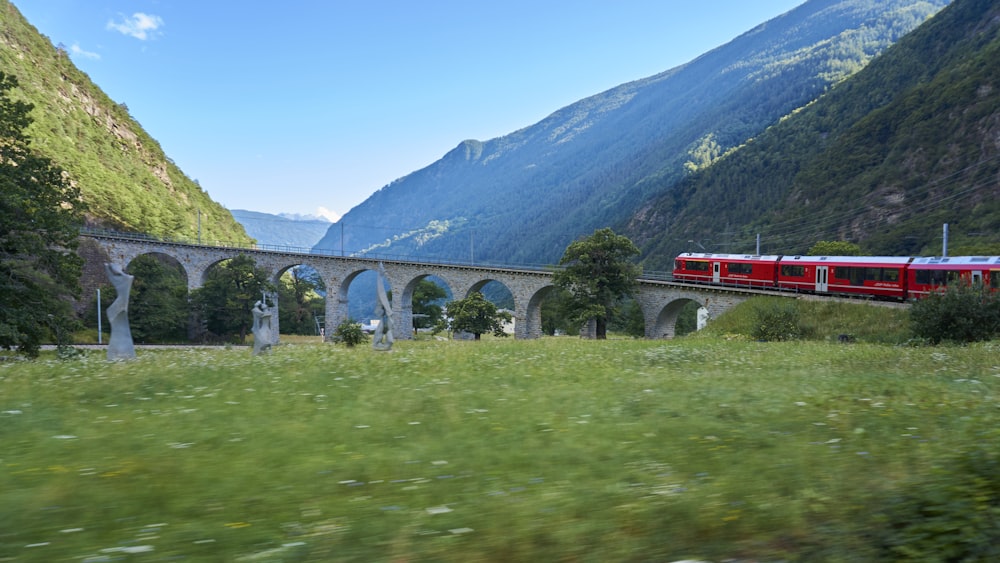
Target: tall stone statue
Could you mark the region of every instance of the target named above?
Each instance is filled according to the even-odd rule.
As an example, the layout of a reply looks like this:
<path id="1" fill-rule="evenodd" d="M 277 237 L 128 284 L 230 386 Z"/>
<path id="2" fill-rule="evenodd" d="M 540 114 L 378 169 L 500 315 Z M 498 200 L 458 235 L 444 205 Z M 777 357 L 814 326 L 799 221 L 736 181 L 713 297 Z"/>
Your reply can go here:
<path id="1" fill-rule="evenodd" d="M 709 312 L 707 308 L 703 307 L 699 307 L 697 311 L 696 324 L 696 330 L 701 330 L 707 325 L 709 318 Z"/>
<path id="2" fill-rule="evenodd" d="M 272 310 L 264 302 L 260 300 L 256 302 L 252 312 L 254 319 L 252 327 L 252 331 L 254 338 L 253 356 L 265 351 L 270 351 L 273 343 L 273 326 L 272 322 L 273 316 Z"/>
<path id="3" fill-rule="evenodd" d="M 136 357 L 135 351 L 128 318 L 128 306 L 130 291 L 134 276 L 125 273 L 120 265 L 105 263 L 105 269 L 109 279 L 116 291 L 117 296 L 113 303 L 105 310 L 111 326 L 111 334 L 107 350 L 107 360 L 113 360 L 131 359 Z"/>
<path id="4" fill-rule="evenodd" d="M 387 280 L 388 278 L 385 272 L 384 265 L 380 261 L 377 282 L 377 301 L 375 315 L 380 321 L 375 328 L 372 345 L 373 349 L 384 351 L 391 349 L 393 342 L 393 332 L 394 324 L 392 306 L 385 289 L 383 280 Z"/>

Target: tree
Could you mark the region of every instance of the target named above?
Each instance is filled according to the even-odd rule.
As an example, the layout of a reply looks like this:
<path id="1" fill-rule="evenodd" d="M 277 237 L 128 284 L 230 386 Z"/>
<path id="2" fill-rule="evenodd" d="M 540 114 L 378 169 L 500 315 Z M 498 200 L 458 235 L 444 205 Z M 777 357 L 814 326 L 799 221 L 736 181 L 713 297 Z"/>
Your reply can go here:
<path id="1" fill-rule="evenodd" d="M 541 305 L 542 329 L 543 334 L 552 336 L 558 333 L 569 334 L 578 334 L 581 328 L 581 323 L 576 320 L 572 306 L 571 296 L 567 291 L 554 287 L 544 299 Z"/>
<path id="2" fill-rule="evenodd" d="M 809 256 L 859 256 L 863 254 L 859 245 L 846 241 L 819 241 L 812 246 L 808 252 Z"/>
<path id="3" fill-rule="evenodd" d="M 481 334 L 491 332 L 494 336 L 505 337 L 507 333 L 503 332 L 503 322 L 510 322 L 512 318 L 509 312 L 498 310 L 495 304 L 485 299 L 481 292 L 474 292 L 466 298 L 446 303 L 446 311 L 450 319 L 447 324 L 450 330 L 458 332 L 468 332 L 473 334 L 476 340 L 480 340 Z"/>
<path id="4" fill-rule="evenodd" d="M 282 276 L 278 284 L 280 328 L 285 334 L 313 335 L 317 333 L 315 317 L 324 314 L 324 301 L 319 292 L 325 290 L 325 285 L 317 271 L 309 267 L 298 266 L 291 269 Z"/>
<path id="5" fill-rule="evenodd" d="M 274 286 L 269 282 L 267 272 L 257 267 L 254 259 L 246 255 L 240 255 L 209 270 L 205 284 L 194 292 L 193 300 L 195 304 L 196 311 L 209 333 L 222 337 L 227 335 L 236 337 L 239 344 L 245 344 L 247 331 L 252 327 L 252 309 L 255 303 L 263 298 L 263 293 L 274 291 Z"/>
<path id="6" fill-rule="evenodd" d="M 419 281 L 413 292 L 412 299 L 413 324 L 415 328 L 427 328 L 435 326 L 440 322 L 443 312 L 443 307 L 438 303 L 447 298 L 447 293 L 443 287 L 427 279 Z"/>
<path id="7" fill-rule="evenodd" d="M 559 263 L 564 268 L 555 272 L 553 279 L 555 285 L 570 292 L 576 319 L 583 321 L 593 318 L 596 322 L 596 338 L 602 339 L 606 338 L 608 320 L 612 317 L 617 303 L 624 297 L 632 296 L 637 283 L 636 279 L 641 273 L 641 268 L 629 260 L 640 252 L 628 237 L 615 234 L 610 228 L 598 229 L 590 236 L 573 242 L 567 248 Z"/>
<path id="8" fill-rule="evenodd" d="M 167 262 L 152 255 L 143 255 L 135 258 L 128 266 L 127 272 L 135 277 L 130 296 L 129 312 L 130 328 L 134 340 L 138 342 L 179 342 L 187 339 L 187 326 L 190 314 L 187 286 L 182 267 L 175 263 Z M 112 287 L 106 302 L 111 303 L 114 298 Z"/>
<path id="9" fill-rule="evenodd" d="M 0 72 L 0 347 L 36 357 L 43 341 L 53 338 L 60 344 L 68 343 L 69 335 L 77 325 L 68 298 L 79 296 L 82 261 L 75 253 L 84 206 L 78 189 L 72 185 L 62 170 L 54 166 L 49 159 L 34 154 L 30 148 L 30 139 L 24 131 L 33 122 L 29 115 L 33 105 L 11 99 L 9 94 L 18 84 L 15 77 Z"/>

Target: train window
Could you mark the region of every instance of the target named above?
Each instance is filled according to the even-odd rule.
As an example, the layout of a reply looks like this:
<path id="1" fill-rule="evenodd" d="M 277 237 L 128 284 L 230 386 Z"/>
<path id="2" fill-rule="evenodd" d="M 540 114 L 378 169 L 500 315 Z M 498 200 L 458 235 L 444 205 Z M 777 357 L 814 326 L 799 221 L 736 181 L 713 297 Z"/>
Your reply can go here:
<path id="1" fill-rule="evenodd" d="M 991 270 L 989 278 L 989 284 L 991 288 L 996 289 L 1000 289 L 1000 270 Z"/>
<path id="2" fill-rule="evenodd" d="M 961 278 L 959 271 L 947 270 L 917 270 L 915 273 L 915 280 L 917 284 L 937 286 L 946 286 L 950 282 L 956 281 Z"/>
<path id="3" fill-rule="evenodd" d="M 709 263 L 706 261 L 695 261 L 690 260 L 686 261 L 687 270 L 698 271 L 709 271 Z"/>
<path id="4" fill-rule="evenodd" d="M 781 275 L 789 277 L 805 277 L 805 267 L 796 265 L 781 265 Z"/>
<path id="5" fill-rule="evenodd" d="M 894 268 L 888 269 L 883 269 L 883 281 L 892 282 L 899 282 L 899 270 Z"/>
<path id="6" fill-rule="evenodd" d="M 843 267 L 835 267 L 831 277 L 844 280 L 848 280 L 851 285 L 863 285 L 865 280 L 868 279 L 868 275 L 873 275 L 867 270 L 879 270 L 876 268 Z"/>
<path id="7" fill-rule="evenodd" d="M 753 264 L 747 263 L 728 263 L 727 266 L 728 272 L 732 274 L 751 274 L 753 269 Z"/>

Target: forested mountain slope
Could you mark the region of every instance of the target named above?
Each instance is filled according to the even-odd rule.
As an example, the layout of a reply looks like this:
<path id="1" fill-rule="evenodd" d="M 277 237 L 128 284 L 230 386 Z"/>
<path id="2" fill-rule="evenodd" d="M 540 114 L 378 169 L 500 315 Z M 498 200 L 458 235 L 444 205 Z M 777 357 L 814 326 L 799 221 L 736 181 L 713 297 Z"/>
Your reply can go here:
<path id="1" fill-rule="evenodd" d="M 465 141 L 438 161 L 382 188 L 332 227 L 318 247 L 439 258 L 543 263 L 556 261 L 570 240 L 599 227 L 624 222 L 639 208 L 690 173 L 706 167 L 728 150 L 741 145 L 780 119 L 817 98 L 832 85 L 862 68 L 869 60 L 948 3 L 944 0 L 813 0 L 680 67 L 603 92 L 559 110 L 535 125 L 489 141 Z"/>
<path id="2" fill-rule="evenodd" d="M 642 207 L 622 229 L 641 246 L 647 268 L 666 269 L 678 251 L 753 252 L 755 233 L 761 233 L 763 253 L 802 254 L 817 240 L 851 240 L 871 253 L 936 255 L 942 253 L 942 223 L 950 224 L 951 253 L 1000 253 L 1000 5 L 990 0 L 958 0 L 828 94 L 674 189 L 666 181 L 659 186 L 667 194 Z"/>
<path id="3" fill-rule="evenodd" d="M 253 211 L 234 209 L 230 211 L 233 217 L 243 226 L 247 233 L 261 245 L 308 249 L 314 246 L 325 234 L 331 223 L 327 220 L 321 219 L 291 218 L 285 216 Z"/>
<path id="4" fill-rule="evenodd" d="M 193 239 L 198 235 L 198 214 L 200 209 L 202 238 L 210 240 L 249 242 L 249 237 L 228 212 L 187 176 L 165 155 L 162 149 L 129 114 L 127 107 L 114 102 L 72 63 L 65 49 L 55 46 L 25 19 L 9 0 L 0 0 L 0 72 L 15 76 L 19 82 L 21 98 L 35 106 L 31 116 L 35 120 L 29 130 L 33 149 L 67 172 L 89 206 L 88 223 L 94 226 Z"/>

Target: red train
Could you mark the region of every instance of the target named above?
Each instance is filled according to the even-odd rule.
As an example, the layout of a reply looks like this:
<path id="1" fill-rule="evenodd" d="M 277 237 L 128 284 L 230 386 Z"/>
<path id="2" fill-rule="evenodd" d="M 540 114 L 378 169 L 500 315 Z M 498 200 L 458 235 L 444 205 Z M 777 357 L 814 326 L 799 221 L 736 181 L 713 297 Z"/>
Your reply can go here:
<path id="1" fill-rule="evenodd" d="M 815 293 L 834 294 L 900 300 L 917 299 L 956 282 L 971 283 L 983 283 L 995 291 L 1000 290 L 1000 256 L 922 257 L 810 256 L 750 255 L 682 253 L 675 260 L 673 272 L 674 280 L 757 288 L 768 288 Z"/>

